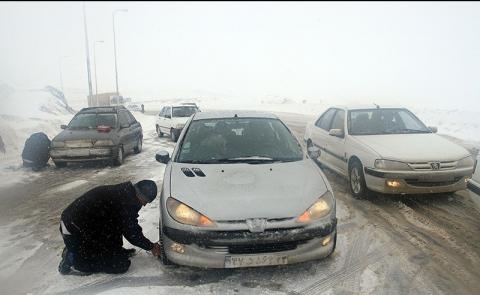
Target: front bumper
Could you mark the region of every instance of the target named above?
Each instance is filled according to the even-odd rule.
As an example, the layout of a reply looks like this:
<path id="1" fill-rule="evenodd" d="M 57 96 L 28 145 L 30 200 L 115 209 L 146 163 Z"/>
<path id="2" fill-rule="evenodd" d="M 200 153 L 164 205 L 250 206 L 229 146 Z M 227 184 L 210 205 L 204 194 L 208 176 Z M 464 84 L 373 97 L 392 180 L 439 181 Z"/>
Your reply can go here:
<path id="1" fill-rule="evenodd" d="M 177 264 L 199 267 L 214 268 L 227 268 L 226 261 L 231 257 L 252 257 L 258 255 L 272 255 L 286 257 L 287 264 L 297 263 L 327 257 L 332 251 L 335 243 L 334 239 L 336 234 L 336 218 L 330 222 L 317 227 L 311 227 L 287 229 L 269 229 L 262 233 L 252 233 L 248 231 L 206 231 L 192 232 L 163 227 L 163 236 L 164 250 L 168 259 Z M 180 243 L 184 253 L 174 250 Z M 328 238 L 330 242 L 323 244 Z"/>
<path id="2" fill-rule="evenodd" d="M 114 154 L 116 150 L 114 147 L 103 147 L 101 148 L 54 148 L 50 150 L 50 155 L 54 161 L 61 162 L 76 162 L 89 161 L 106 160 L 111 159 Z"/>
<path id="3" fill-rule="evenodd" d="M 473 172 L 472 168 L 464 168 L 451 170 L 435 171 L 403 171 L 387 172 L 365 167 L 364 172 L 367 187 L 373 191 L 389 194 L 417 194 L 440 193 L 445 193 L 458 191 L 466 189 L 468 180 L 471 176 Z M 395 186 L 387 185 L 387 181 L 392 181 L 396 182 Z"/>

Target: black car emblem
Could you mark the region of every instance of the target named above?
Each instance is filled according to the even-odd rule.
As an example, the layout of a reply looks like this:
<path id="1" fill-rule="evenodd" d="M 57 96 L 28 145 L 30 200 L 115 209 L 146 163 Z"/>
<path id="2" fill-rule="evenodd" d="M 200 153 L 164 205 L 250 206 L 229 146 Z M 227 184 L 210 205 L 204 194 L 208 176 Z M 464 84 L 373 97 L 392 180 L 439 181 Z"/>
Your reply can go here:
<path id="1" fill-rule="evenodd" d="M 440 166 L 440 162 L 431 162 L 430 165 L 432 168 L 432 170 L 439 170 L 441 165 Z"/>
<path id="2" fill-rule="evenodd" d="M 247 225 L 249 228 L 250 232 L 264 232 L 265 230 L 266 223 L 267 219 L 265 218 L 254 218 L 252 219 L 247 219 L 246 221 Z"/>

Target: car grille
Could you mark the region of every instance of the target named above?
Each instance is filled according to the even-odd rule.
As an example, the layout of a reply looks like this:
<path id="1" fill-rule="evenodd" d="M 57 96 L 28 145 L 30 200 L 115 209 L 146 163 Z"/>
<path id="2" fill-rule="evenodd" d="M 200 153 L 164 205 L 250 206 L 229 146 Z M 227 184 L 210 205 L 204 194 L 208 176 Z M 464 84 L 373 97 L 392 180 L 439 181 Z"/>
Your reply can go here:
<path id="1" fill-rule="evenodd" d="M 442 162 L 434 162 L 436 163 L 440 163 L 440 165 L 439 169 L 434 170 L 432 167 L 431 162 L 416 162 L 408 163 L 408 164 L 413 170 L 420 171 L 432 171 L 441 170 L 439 171 L 446 170 L 450 170 L 455 169 L 457 165 L 457 161 L 446 161 Z"/>
<path id="2" fill-rule="evenodd" d="M 452 185 L 456 183 L 462 179 L 462 177 L 457 177 L 450 181 L 445 181 L 429 182 L 421 180 L 415 179 L 407 179 L 405 180 L 407 184 L 414 186 L 421 187 L 430 187 L 445 186 Z"/>
<path id="3" fill-rule="evenodd" d="M 92 141 L 90 140 L 73 140 L 69 141 L 65 141 L 65 147 L 72 148 L 88 148 L 93 146 Z"/>
<path id="4" fill-rule="evenodd" d="M 205 246 L 205 248 L 214 250 L 219 253 L 226 254 L 248 254 L 269 253 L 273 253 L 287 251 L 296 249 L 298 245 L 306 243 L 308 240 L 298 241 L 283 242 L 263 244 L 248 244 L 244 245 L 240 244 L 239 245 L 217 246 Z"/>

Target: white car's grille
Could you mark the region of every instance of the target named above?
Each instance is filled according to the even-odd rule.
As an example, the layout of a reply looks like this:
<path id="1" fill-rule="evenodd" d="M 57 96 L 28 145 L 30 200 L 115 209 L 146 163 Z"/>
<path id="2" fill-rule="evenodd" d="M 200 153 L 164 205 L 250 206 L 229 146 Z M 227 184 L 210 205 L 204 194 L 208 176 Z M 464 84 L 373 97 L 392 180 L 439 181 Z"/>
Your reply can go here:
<path id="1" fill-rule="evenodd" d="M 431 171 L 442 170 L 440 171 L 446 170 L 450 170 L 455 169 L 457 165 L 457 161 L 446 161 L 442 162 L 418 162 L 408 163 L 408 164 L 413 170 L 420 171 Z"/>

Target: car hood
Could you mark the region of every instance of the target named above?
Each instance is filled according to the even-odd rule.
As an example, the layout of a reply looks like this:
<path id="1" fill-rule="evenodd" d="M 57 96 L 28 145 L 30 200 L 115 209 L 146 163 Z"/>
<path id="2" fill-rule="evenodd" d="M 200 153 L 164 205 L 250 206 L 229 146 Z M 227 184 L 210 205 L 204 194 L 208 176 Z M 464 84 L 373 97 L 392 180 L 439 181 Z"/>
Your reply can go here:
<path id="1" fill-rule="evenodd" d="M 210 218 L 214 220 L 243 220 L 249 218 L 287 218 L 299 216 L 327 191 L 327 187 L 323 178 L 314 163 L 310 159 L 294 162 L 267 164 L 206 164 L 202 165 L 182 163 L 173 163 L 171 171 L 171 196 Z M 202 177 L 188 177 L 180 170 L 184 167 L 189 168 L 200 168 L 206 176 Z"/>
<path id="2" fill-rule="evenodd" d="M 70 130 L 66 129 L 68 130 L 64 130 L 59 134 L 53 138 L 53 141 L 62 141 L 85 140 L 91 140 L 108 139 L 112 139 L 112 140 L 116 137 L 114 129 L 107 133 L 101 132 L 96 131 L 98 130 Z"/>
<path id="3" fill-rule="evenodd" d="M 447 139 L 436 134 L 429 133 L 427 134 L 399 134 L 377 135 L 372 135 L 354 136 L 355 139 L 372 149 L 383 158 L 407 162 L 445 161 L 451 161 L 458 160 L 469 155 L 469 152 L 464 148 L 452 142 Z"/>

